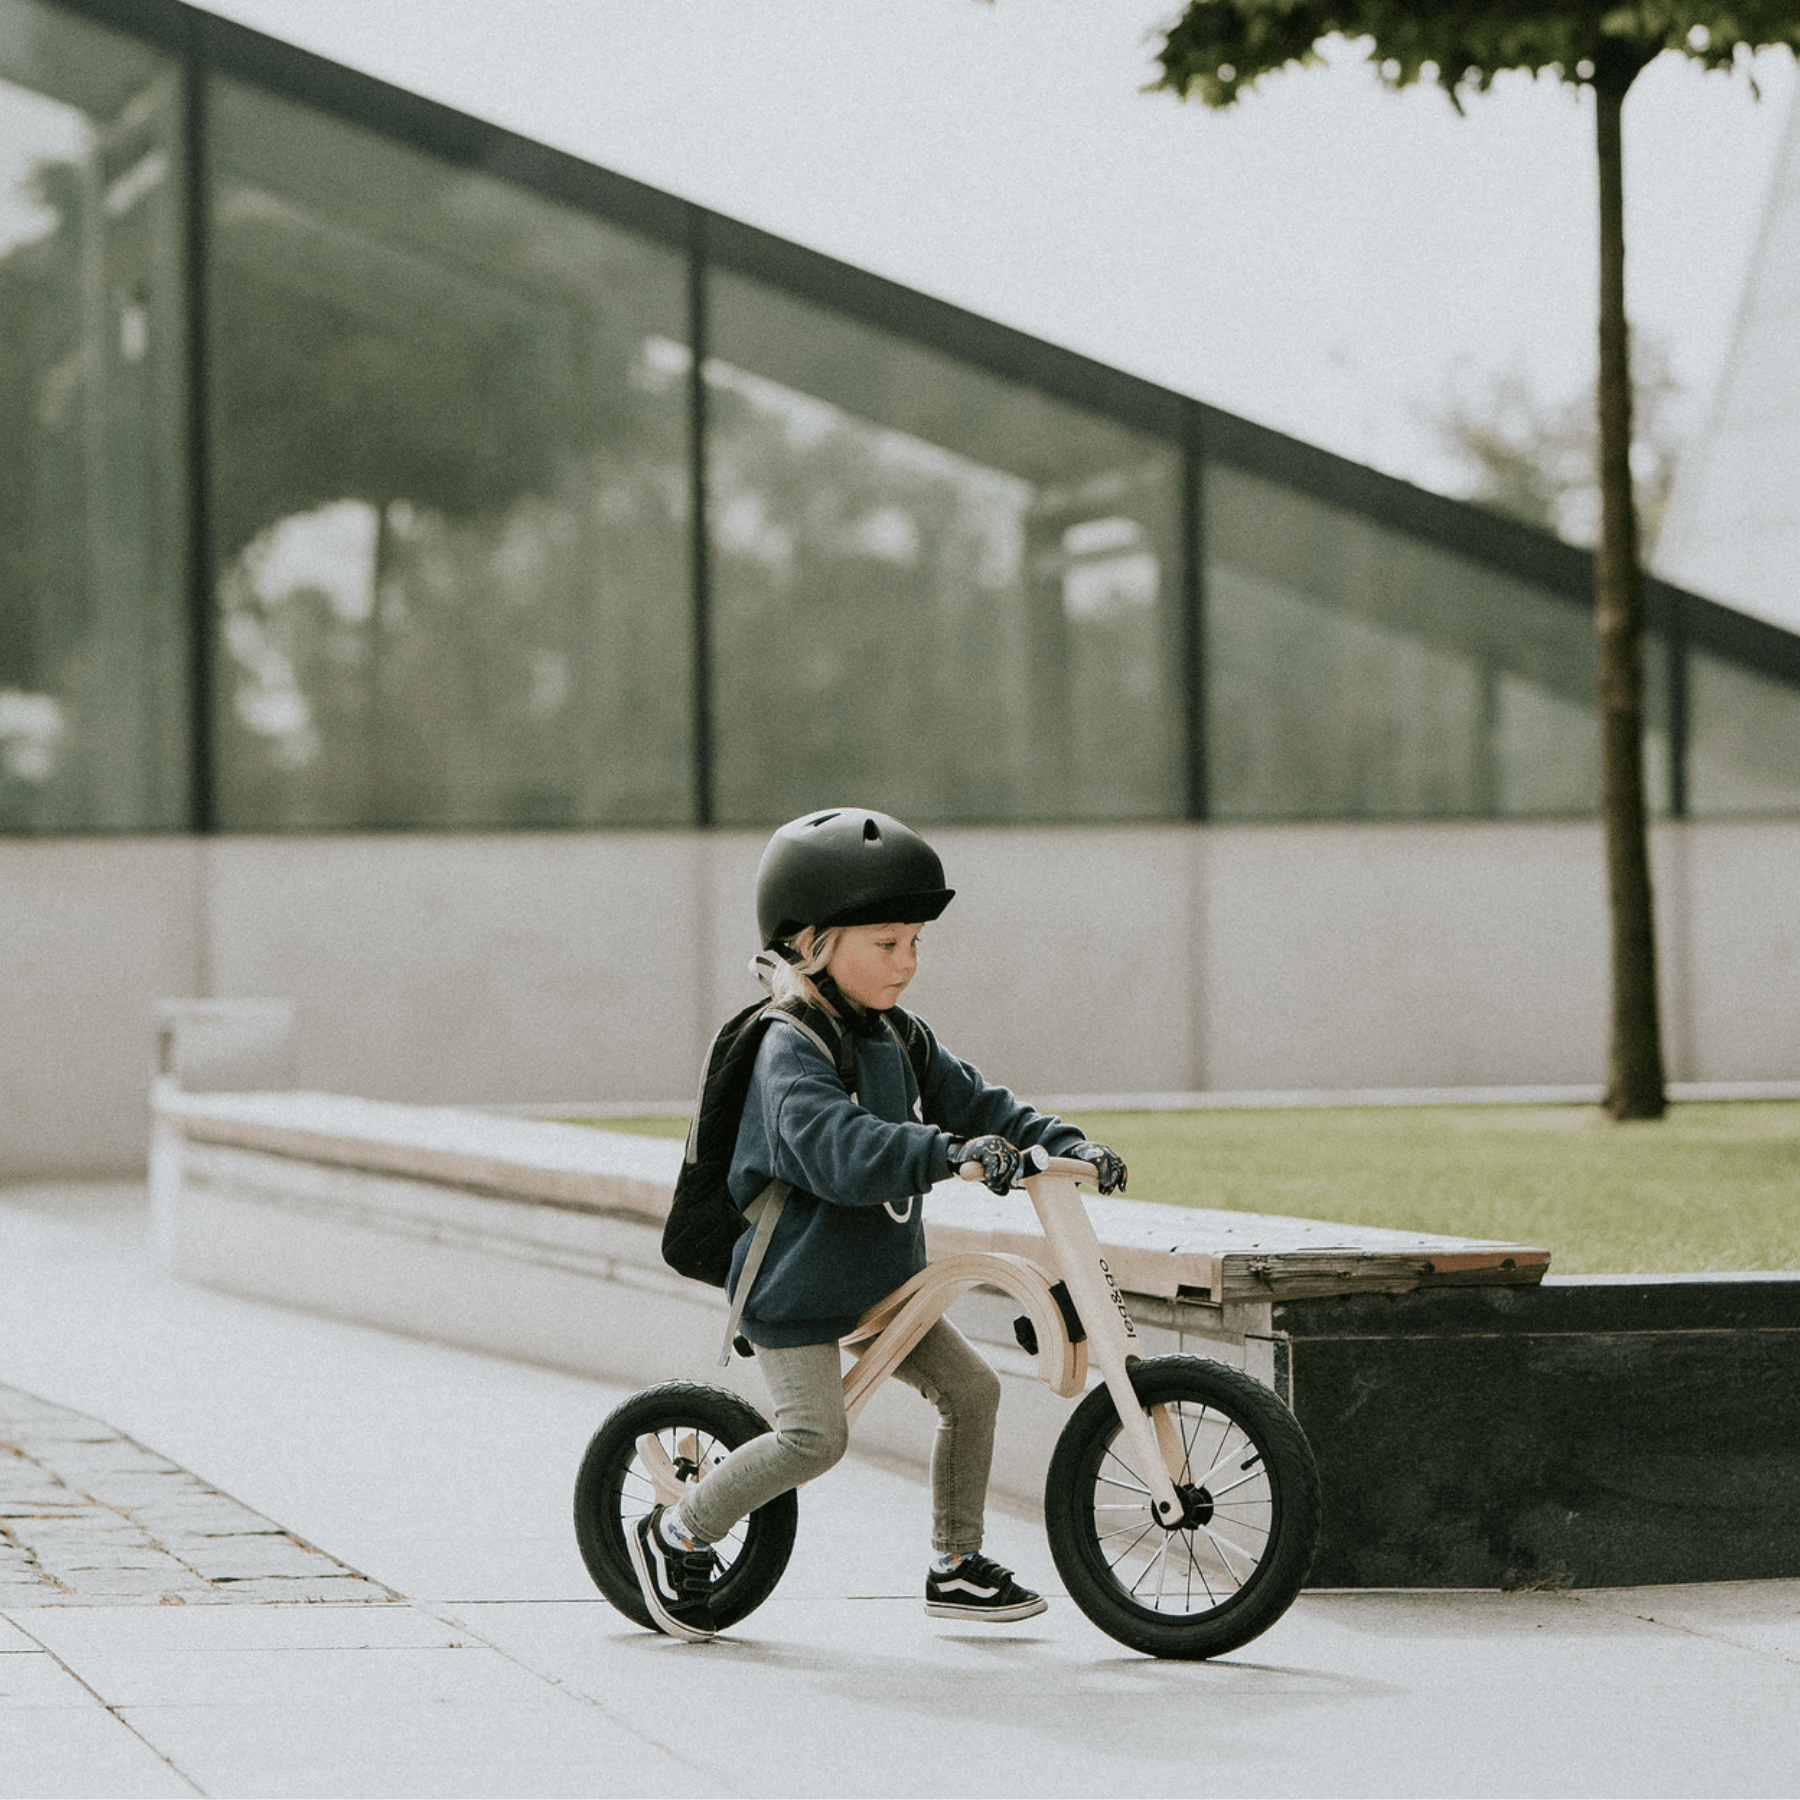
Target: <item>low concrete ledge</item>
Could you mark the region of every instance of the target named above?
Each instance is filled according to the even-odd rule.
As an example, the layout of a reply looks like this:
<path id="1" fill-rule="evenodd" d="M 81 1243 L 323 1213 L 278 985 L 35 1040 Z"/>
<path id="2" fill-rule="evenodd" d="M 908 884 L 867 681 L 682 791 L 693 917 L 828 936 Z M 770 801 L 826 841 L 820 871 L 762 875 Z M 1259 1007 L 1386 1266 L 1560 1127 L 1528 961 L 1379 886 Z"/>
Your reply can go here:
<path id="1" fill-rule="evenodd" d="M 349 1170 L 427 1181 L 486 1196 L 663 1223 L 683 1151 L 676 1141 L 463 1108 L 408 1105 L 317 1093 L 191 1094 L 165 1081 L 153 1093 L 154 1120 L 192 1144 L 226 1145 Z M 1089 1212 L 1116 1279 L 1127 1293 L 1212 1304 L 1261 1302 L 1311 1293 L 1396 1292 L 1453 1282 L 1530 1283 L 1543 1279 L 1550 1257 L 1542 1248 L 1090 1196 Z M 933 1190 L 926 1232 L 933 1256 L 983 1250 L 1041 1256 L 1043 1238 L 1026 1195 L 995 1196 L 974 1184 L 951 1181 Z"/>
<path id="2" fill-rule="evenodd" d="M 192 1142 L 231 1145 L 340 1168 L 417 1178 L 499 1198 L 545 1203 L 602 1214 L 617 1212 L 663 1220 L 683 1148 L 668 1140 L 547 1121 L 518 1119 L 465 1108 L 410 1105 L 320 1093 L 189 1094 L 165 1081 L 152 1092 L 152 1118 Z"/>

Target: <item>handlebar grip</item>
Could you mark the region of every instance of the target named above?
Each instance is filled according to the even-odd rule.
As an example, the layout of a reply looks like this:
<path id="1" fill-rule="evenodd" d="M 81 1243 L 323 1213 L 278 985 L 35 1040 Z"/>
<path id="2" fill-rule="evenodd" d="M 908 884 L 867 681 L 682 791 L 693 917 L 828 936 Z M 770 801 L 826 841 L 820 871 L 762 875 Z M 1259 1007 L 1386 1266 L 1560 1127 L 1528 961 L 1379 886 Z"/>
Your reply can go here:
<path id="1" fill-rule="evenodd" d="M 1024 1172 L 1027 1176 L 1045 1173 L 1061 1175 L 1093 1185 L 1098 1182 L 1098 1171 L 1085 1161 L 1052 1155 L 1041 1146 L 1035 1145 L 1023 1149 L 1020 1154 L 1027 1167 Z M 962 1180 L 979 1181 L 983 1175 L 983 1165 L 977 1161 L 970 1161 L 959 1166 L 957 1173 Z"/>
<path id="2" fill-rule="evenodd" d="M 1040 1172 L 1064 1176 L 1091 1185 L 1098 1185 L 1099 1172 L 1092 1164 L 1080 1159 L 1046 1154 L 1044 1166 Z"/>

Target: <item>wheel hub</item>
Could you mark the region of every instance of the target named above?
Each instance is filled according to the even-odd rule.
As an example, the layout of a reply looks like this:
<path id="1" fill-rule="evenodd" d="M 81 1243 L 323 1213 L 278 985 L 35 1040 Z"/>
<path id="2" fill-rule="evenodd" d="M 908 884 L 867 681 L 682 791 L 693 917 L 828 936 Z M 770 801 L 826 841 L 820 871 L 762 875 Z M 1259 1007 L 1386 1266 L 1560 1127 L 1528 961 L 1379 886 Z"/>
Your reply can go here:
<path id="1" fill-rule="evenodd" d="M 1191 1530 L 1200 1528 L 1211 1522 L 1214 1510 L 1213 1497 L 1205 1487 L 1197 1484 L 1176 1484 L 1175 1492 L 1182 1505 L 1181 1515 L 1175 1521 L 1164 1524 L 1167 1530 Z"/>

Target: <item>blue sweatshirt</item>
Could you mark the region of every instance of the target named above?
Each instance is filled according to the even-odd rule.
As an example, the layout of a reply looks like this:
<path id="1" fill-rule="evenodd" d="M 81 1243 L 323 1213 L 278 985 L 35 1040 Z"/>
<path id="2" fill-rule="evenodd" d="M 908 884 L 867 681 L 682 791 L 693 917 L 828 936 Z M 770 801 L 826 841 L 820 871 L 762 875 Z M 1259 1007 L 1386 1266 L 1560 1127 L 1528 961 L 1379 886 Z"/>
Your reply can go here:
<path id="1" fill-rule="evenodd" d="M 858 1099 L 850 1098 L 827 1056 L 806 1036 L 778 1017 L 767 1029 L 757 1054 L 727 1182 L 738 1207 L 749 1205 L 772 1178 L 793 1184 L 741 1320 L 751 1342 L 776 1347 L 836 1341 L 850 1331 L 866 1310 L 926 1266 L 922 1195 L 948 1173 L 951 1142 L 994 1132 L 1021 1147 L 1037 1144 L 1062 1154 L 1083 1140 L 1079 1128 L 1031 1109 L 933 1041 L 922 1097 L 903 1049 L 888 1029 L 855 1038 Z M 734 1291 L 753 1235 L 745 1232 L 735 1247 L 729 1284 Z"/>

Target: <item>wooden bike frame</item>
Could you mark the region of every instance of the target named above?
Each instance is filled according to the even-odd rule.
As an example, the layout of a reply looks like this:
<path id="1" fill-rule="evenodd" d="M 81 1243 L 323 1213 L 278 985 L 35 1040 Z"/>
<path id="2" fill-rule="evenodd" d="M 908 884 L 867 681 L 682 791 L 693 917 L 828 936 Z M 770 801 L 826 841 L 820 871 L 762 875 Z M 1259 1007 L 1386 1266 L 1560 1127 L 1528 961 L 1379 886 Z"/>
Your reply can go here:
<path id="1" fill-rule="evenodd" d="M 1024 1153 L 1032 1171 L 1022 1181 L 1041 1223 L 1054 1276 L 1026 1257 L 1003 1253 L 966 1253 L 936 1261 L 870 1309 L 843 1343 L 856 1357 L 844 1376 L 846 1415 L 852 1424 L 876 1387 L 891 1374 L 960 1295 L 977 1285 L 1000 1289 L 1019 1303 L 1035 1332 L 1037 1375 L 1060 1397 L 1075 1398 L 1086 1389 L 1090 1360 L 1114 1400 L 1125 1436 L 1149 1484 L 1157 1517 L 1171 1526 L 1185 1511 L 1176 1484 L 1194 1479 L 1185 1465 L 1179 1434 L 1160 1408 L 1145 1410 L 1130 1383 L 1129 1367 L 1143 1356 L 1133 1324 L 1077 1189 L 1077 1181 L 1095 1182 L 1095 1170 L 1089 1164 L 1032 1149 Z M 655 1436 L 645 1436 L 636 1445 L 662 1504 L 675 1504 L 683 1494 L 683 1480 Z M 1061 1284 L 1086 1335 L 1074 1337 L 1055 1288 Z"/>

